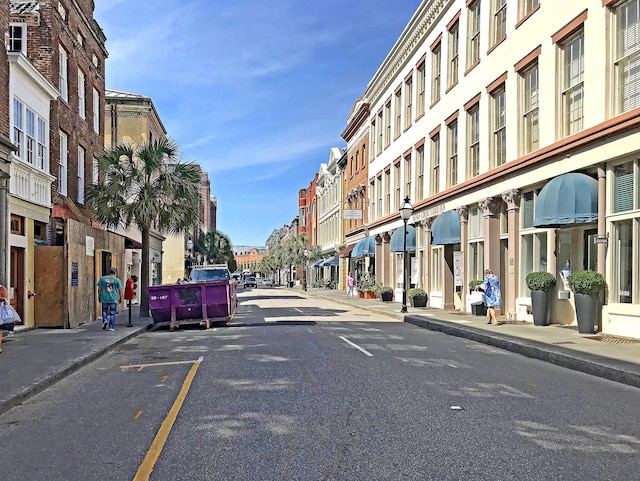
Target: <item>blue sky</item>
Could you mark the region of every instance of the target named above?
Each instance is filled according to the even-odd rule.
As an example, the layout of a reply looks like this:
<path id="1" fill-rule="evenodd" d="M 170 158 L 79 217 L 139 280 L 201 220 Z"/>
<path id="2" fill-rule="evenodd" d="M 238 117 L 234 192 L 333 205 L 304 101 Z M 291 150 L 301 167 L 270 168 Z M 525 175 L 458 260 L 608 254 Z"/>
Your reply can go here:
<path id="1" fill-rule="evenodd" d="M 263 245 L 273 230 L 291 222 L 297 214 L 298 190 L 308 185 L 323 162 L 328 160 L 331 146 L 342 148 L 346 143 L 340 138 L 353 104 L 360 96 L 419 5 L 417 0 L 96 0 L 95 18 L 106 33 L 109 56 L 106 65 L 107 88 L 145 95 L 152 99 L 168 133 L 179 145 L 184 159 L 199 163 L 209 174 L 212 192 L 218 199 L 218 230 L 228 234 L 234 245 Z"/>

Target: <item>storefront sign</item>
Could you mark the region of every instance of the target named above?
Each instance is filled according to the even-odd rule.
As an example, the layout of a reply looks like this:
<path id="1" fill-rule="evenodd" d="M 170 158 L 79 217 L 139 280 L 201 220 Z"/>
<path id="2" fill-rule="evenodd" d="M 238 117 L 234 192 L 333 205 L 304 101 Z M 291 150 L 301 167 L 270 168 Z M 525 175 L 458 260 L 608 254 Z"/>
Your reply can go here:
<path id="1" fill-rule="evenodd" d="M 86 255 L 90 257 L 94 257 L 94 248 L 95 250 L 94 243 L 94 238 L 90 236 L 86 236 L 85 238 L 86 250 Z"/>
<path id="2" fill-rule="evenodd" d="M 463 260 L 463 252 L 458 251 L 453 253 L 454 275 L 454 287 L 461 287 L 463 284 L 464 273 Z"/>
<path id="3" fill-rule="evenodd" d="M 79 265 L 78 261 L 72 261 L 71 266 L 71 287 L 78 287 L 79 271 Z"/>
<path id="4" fill-rule="evenodd" d="M 363 217 L 362 210 L 352 209 L 347 209 L 343 210 L 343 219 L 348 220 L 361 220 Z"/>
<path id="5" fill-rule="evenodd" d="M 444 204 L 438 204 L 440 205 L 433 206 L 419 211 L 412 216 L 413 221 L 418 222 L 430 218 L 435 217 L 443 212 L 444 212 Z"/>

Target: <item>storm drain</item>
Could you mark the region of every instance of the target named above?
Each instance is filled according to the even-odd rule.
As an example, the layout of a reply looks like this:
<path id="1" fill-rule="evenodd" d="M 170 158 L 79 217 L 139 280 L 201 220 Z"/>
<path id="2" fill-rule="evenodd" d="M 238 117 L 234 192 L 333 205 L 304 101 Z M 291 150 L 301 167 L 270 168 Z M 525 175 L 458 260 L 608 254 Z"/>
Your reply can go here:
<path id="1" fill-rule="evenodd" d="M 628 338 L 617 336 L 610 335 L 606 334 L 599 334 L 594 336 L 586 336 L 587 339 L 589 339 L 608 343 L 619 344 L 640 344 L 640 340 L 638 339 Z"/>

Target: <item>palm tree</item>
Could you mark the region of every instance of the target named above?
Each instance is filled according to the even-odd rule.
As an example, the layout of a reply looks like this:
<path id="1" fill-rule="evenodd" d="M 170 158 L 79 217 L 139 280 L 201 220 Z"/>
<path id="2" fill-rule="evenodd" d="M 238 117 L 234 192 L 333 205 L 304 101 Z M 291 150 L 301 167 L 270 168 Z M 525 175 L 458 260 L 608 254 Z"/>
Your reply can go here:
<path id="1" fill-rule="evenodd" d="M 98 159 L 98 183 L 91 186 L 88 190 L 87 200 L 95 212 L 97 220 L 107 228 L 127 228 L 135 225 L 142 233 L 141 285 L 140 314 L 143 318 L 149 316 L 148 292 L 150 259 L 149 254 L 150 233 L 152 228 L 162 233 L 178 234 L 198 224 L 200 220 L 200 187 L 201 169 L 197 164 L 190 162 L 183 162 L 178 159 L 178 148 L 174 142 L 168 139 L 163 139 L 133 147 L 126 144 L 120 144 L 104 152 Z"/>
<path id="2" fill-rule="evenodd" d="M 197 240 L 195 246 L 195 251 L 202 255 L 212 263 L 226 263 L 231 272 L 236 270 L 237 265 L 233 254 L 232 245 L 229 237 L 225 234 L 219 231 L 215 231 L 200 235 Z"/>

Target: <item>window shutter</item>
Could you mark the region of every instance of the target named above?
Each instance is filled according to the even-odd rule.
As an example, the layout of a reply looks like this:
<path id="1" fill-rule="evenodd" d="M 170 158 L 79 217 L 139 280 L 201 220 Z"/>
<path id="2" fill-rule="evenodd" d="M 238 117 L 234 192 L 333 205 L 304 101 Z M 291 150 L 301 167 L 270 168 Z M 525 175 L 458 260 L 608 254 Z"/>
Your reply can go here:
<path id="1" fill-rule="evenodd" d="M 534 201 L 533 192 L 526 192 L 523 196 L 524 205 L 523 212 L 523 228 L 528 228 L 533 227 L 534 213 Z"/>
<path id="2" fill-rule="evenodd" d="M 623 165 L 617 166 L 614 169 L 614 212 L 619 212 L 633 209 L 633 185 L 634 181 L 633 172 L 633 163 L 628 163 Z"/>

